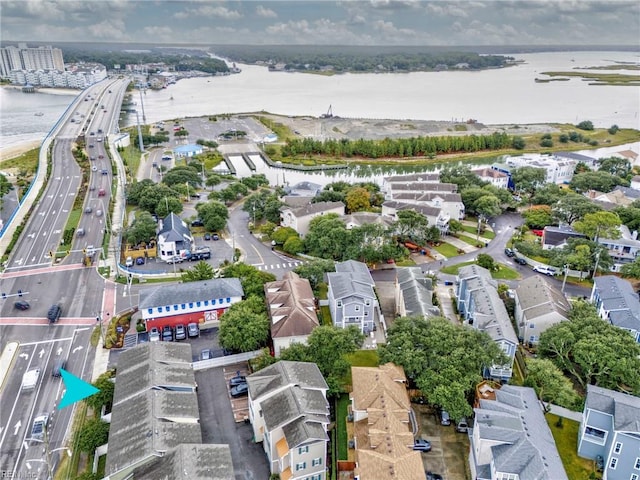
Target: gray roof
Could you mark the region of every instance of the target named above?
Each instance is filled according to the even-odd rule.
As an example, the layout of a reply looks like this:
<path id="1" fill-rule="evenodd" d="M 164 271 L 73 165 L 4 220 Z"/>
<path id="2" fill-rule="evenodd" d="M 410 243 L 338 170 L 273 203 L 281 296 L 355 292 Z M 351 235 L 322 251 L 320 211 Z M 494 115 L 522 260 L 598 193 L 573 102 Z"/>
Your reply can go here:
<path id="1" fill-rule="evenodd" d="M 383 203 L 384 207 L 395 209 L 396 211 L 407 210 L 413 210 L 425 216 L 430 216 L 435 217 L 439 216 L 441 212 L 441 208 L 435 207 L 429 205 L 421 204 L 414 204 L 402 202 L 392 200 L 388 200 Z"/>
<path id="2" fill-rule="evenodd" d="M 304 196 L 287 195 L 280 198 L 287 206 L 295 209 L 310 204 L 313 197 L 309 196 Z"/>
<path id="3" fill-rule="evenodd" d="M 165 240 L 168 241 L 176 242 L 191 238 L 191 233 L 185 222 L 173 212 L 163 219 L 162 227 L 158 235 L 162 235 Z"/>
<path id="4" fill-rule="evenodd" d="M 545 281 L 541 276 L 535 275 L 520 282 L 519 286 L 515 291 L 516 296 L 525 316 L 529 320 L 547 314 L 552 310 L 563 316 L 566 319 L 571 308 L 570 303 L 562 293 Z"/>
<path id="5" fill-rule="evenodd" d="M 477 428 L 480 442 L 487 441 L 490 449 L 493 463 L 497 472 L 517 474 L 520 480 L 561 480 L 568 479 L 551 433 L 534 390 L 531 388 L 507 385 L 495 390 L 496 400 L 480 399 L 479 408 L 475 408 L 474 432 Z M 479 465 L 478 470 L 485 469 L 486 465 Z"/>
<path id="6" fill-rule="evenodd" d="M 490 272 L 486 269 L 475 264 L 471 264 L 460 268 L 458 271 L 458 276 L 460 280 L 476 277 L 486 278 L 487 280 L 491 280 L 491 276 Z"/>
<path id="7" fill-rule="evenodd" d="M 207 280 L 159 286 L 151 289 L 144 289 L 140 291 L 139 309 L 142 310 L 149 308 L 208 300 L 235 297 L 244 297 L 244 292 L 239 278 L 215 278 Z"/>
<path id="8" fill-rule="evenodd" d="M 625 197 L 632 199 L 636 199 L 640 198 L 640 191 L 629 187 L 619 186 L 618 186 L 613 190 L 615 191 L 619 191 L 623 193 Z"/>
<path id="9" fill-rule="evenodd" d="M 474 290 L 471 294 L 474 300 L 475 309 L 473 317 L 475 321 L 474 325 L 478 330 L 486 332 L 494 341 L 506 340 L 516 345 L 519 343 L 504 303 L 494 287 L 488 285 L 486 281 L 479 279 L 482 284 L 482 286 Z"/>
<path id="10" fill-rule="evenodd" d="M 353 260 L 349 260 L 342 262 L 337 262 L 335 265 L 335 271 L 341 273 L 349 273 L 353 280 L 374 287 L 375 283 L 366 264 L 364 263 Z"/>
<path id="11" fill-rule="evenodd" d="M 596 159 L 592 157 L 572 152 L 560 151 L 562 152 L 555 152 L 553 155 L 557 157 L 566 158 L 580 162 L 591 163 L 595 163 Z"/>
<path id="12" fill-rule="evenodd" d="M 548 226 L 544 227 L 543 231 L 544 237 L 544 245 L 559 246 L 565 243 L 568 238 L 587 238 L 583 234 L 576 232 L 571 226 Z"/>
<path id="13" fill-rule="evenodd" d="M 635 433 L 640 435 L 640 397 L 635 396 L 616 391 L 603 388 L 598 386 L 588 385 L 585 407 L 594 410 L 606 413 L 614 416 L 614 426 L 615 430 Z"/>
<path id="14" fill-rule="evenodd" d="M 313 419 L 328 424 L 329 422 L 329 404 L 321 390 L 305 389 L 295 386 L 289 386 L 260 402 L 266 428 L 271 431 L 275 428 L 281 427 L 292 422 L 296 419 L 306 416 Z M 300 442 L 303 444 L 306 439 Z"/>
<path id="15" fill-rule="evenodd" d="M 440 178 L 440 173 L 422 172 L 420 173 L 409 174 L 403 175 L 397 175 L 385 177 L 384 176 L 383 181 L 387 183 L 406 182 L 438 182 Z"/>
<path id="16" fill-rule="evenodd" d="M 346 224 L 352 224 L 357 226 L 361 226 L 367 224 L 380 224 L 386 226 L 390 226 L 393 222 L 388 218 L 383 216 L 379 213 L 371 212 L 354 212 L 354 213 L 340 217 Z"/>
<path id="17" fill-rule="evenodd" d="M 433 192 L 450 192 L 454 193 L 457 192 L 457 185 L 451 183 L 429 182 L 408 182 L 400 181 L 402 182 L 392 183 L 389 185 L 392 190 L 397 191 L 410 191 Z"/>
<path id="18" fill-rule="evenodd" d="M 311 215 L 322 212 L 333 210 L 337 208 L 345 209 L 345 204 L 340 201 L 336 202 L 323 202 L 311 203 L 300 207 L 294 208 L 286 206 L 281 207 L 281 211 L 287 210 L 291 210 L 294 215 L 299 218 Z"/>
<path id="19" fill-rule="evenodd" d="M 344 299 L 349 297 L 368 298 L 375 299 L 375 293 L 371 285 L 358 281 L 349 273 L 335 272 L 328 272 L 326 276 L 329 286 L 333 294 L 333 299 Z"/>
<path id="20" fill-rule="evenodd" d="M 423 193 L 415 192 L 393 192 L 393 199 L 399 201 L 405 201 L 412 200 L 416 202 L 431 202 L 438 198 L 442 199 L 445 202 L 458 203 L 462 203 L 462 199 L 460 193 L 440 192 L 427 192 Z"/>
<path id="21" fill-rule="evenodd" d="M 439 309 L 433 306 L 432 298 L 433 294 L 433 289 L 432 280 L 426 277 L 420 267 L 407 267 L 396 269 L 398 287 L 401 289 L 404 302 L 404 307 L 408 315 L 417 315 L 425 317 L 436 316 L 440 315 Z"/>
<path id="22" fill-rule="evenodd" d="M 608 312 L 609 321 L 615 326 L 640 332 L 640 301 L 631 284 L 627 281 L 615 276 L 609 275 L 607 276 L 600 276 L 595 278 L 596 291 L 604 309 Z"/>
<path id="23" fill-rule="evenodd" d="M 192 480 L 235 480 L 235 475 L 233 470 L 232 459 L 229 445 L 211 444 L 181 444 L 161 457 L 157 457 L 150 463 L 134 470 L 133 479 L 138 480 L 176 480 L 182 478 Z"/>
<path id="24" fill-rule="evenodd" d="M 322 185 L 306 181 L 290 186 L 285 186 L 284 188 L 285 192 L 289 194 L 293 191 L 299 191 L 308 192 L 308 195 L 315 196 L 323 188 Z"/>
<path id="25" fill-rule="evenodd" d="M 281 360 L 276 363 L 254 373 L 246 378 L 249 388 L 249 394 L 252 400 L 256 400 L 273 392 L 288 386 L 296 385 L 308 389 L 314 389 L 327 390 L 328 386 L 318 367 L 315 363 L 305 362 L 298 362 Z"/>

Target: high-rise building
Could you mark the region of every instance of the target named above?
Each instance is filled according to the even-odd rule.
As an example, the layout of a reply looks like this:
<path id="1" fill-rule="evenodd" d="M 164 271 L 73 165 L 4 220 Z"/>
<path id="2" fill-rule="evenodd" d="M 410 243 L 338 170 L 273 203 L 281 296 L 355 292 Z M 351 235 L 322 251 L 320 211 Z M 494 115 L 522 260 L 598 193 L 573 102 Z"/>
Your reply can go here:
<path id="1" fill-rule="evenodd" d="M 64 63 L 61 49 L 50 46 L 41 46 L 32 48 L 28 47 L 26 43 L 19 43 L 17 47 L 13 46 L 4 47 L 0 49 L 0 75 L 4 78 L 8 78 L 12 70 L 53 70 L 64 71 Z"/>

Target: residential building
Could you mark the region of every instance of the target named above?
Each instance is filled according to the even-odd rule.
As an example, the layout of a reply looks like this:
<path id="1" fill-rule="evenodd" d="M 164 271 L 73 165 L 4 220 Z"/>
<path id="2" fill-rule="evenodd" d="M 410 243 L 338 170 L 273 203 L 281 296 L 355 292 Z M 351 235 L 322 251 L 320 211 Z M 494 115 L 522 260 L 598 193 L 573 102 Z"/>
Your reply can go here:
<path id="1" fill-rule="evenodd" d="M 310 197 L 312 198 L 322 191 L 323 188 L 322 185 L 306 181 L 290 186 L 285 186 L 284 190 L 287 195 L 295 196 Z"/>
<path id="2" fill-rule="evenodd" d="M 407 380 L 402 367 L 388 363 L 377 367 L 351 367 L 353 389 L 350 394 L 350 417 L 354 424 L 354 436 L 350 440 L 355 450 L 355 461 L 354 478 L 362 480 L 414 480 L 425 479 L 425 471 L 420 452 L 413 450 L 414 436 L 417 431 L 417 425 L 407 391 Z"/>
<path id="3" fill-rule="evenodd" d="M 7 79 L 12 70 L 55 70 L 64 71 L 64 63 L 61 49 L 50 46 L 28 47 L 26 43 L 19 43 L 18 46 L 9 46 L 0 48 L 0 76 Z"/>
<path id="4" fill-rule="evenodd" d="M 534 275 L 520 282 L 518 287 L 515 291 L 515 308 L 514 315 L 518 332 L 519 341 L 535 346 L 539 341 L 540 335 L 550 327 L 562 321 L 568 320 L 568 316 L 571 309 L 571 305 L 565 296 L 557 289 L 553 287 L 539 275 Z"/>
<path id="5" fill-rule="evenodd" d="M 500 347 L 508 358 L 508 363 L 504 365 L 493 365 L 488 367 L 484 373 L 485 377 L 507 382 L 511 378 L 514 358 L 518 343 L 509 315 L 497 291 L 497 283 L 491 279 L 490 271 L 475 264 L 459 268 L 457 293 L 458 303 L 458 311 L 466 323 L 476 329 L 487 333 Z"/>
<path id="6" fill-rule="evenodd" d="M 310 203 L 301 207 L 295 208 L 287 206 L 281 207 L 281 226 L 293 228 L 296 231 L 303 237 L 309 232 L 309 224 L 313 218 L 331 213 L 335 213 L 340 216 L 344 215 L 345 211 L 345 204 L 340 201 L 336 202 L 326 202 Z"/>
<path id="7" fill-rule="evenodd" d="M 583 234 L 576 232 L 570 225 L 562 225 L 558 226 L 545 226 L 543 230 L 542 241 L 542 248 L 545 250 L 556 248 L 561 248 L 565 246 L 570 238 L 587 238 Z"/>
<path id="8" fill-rule="evenodd" d="M 375 329 L 376 319 L 380 314 L 380 308 L 373 288 L 375 284 L 365 263 L 350 260 L 343 262 L 336 263 L 336 272 L 326 273 L 328 284 L 328 302 L 334 326 L 341 328 L 355 326 L 362 332 L 367 334 Z"/>
<path id="9" fill-rule="evenodd" d="M 501 171 L 496 170 L 488 167 L 483 168 L 471 170 L 471 172 L 478 176 L 481 181 L 487 182 L 493 185 L 498 188 L 507 189 L 509 182 L 509 175 Z"/>
<path id="10" fill-rule="evenodd" d="M 387 188 L 386 197 L 390 199 L 395 198 L 395 195 L 402 192 L 407 193 L 421 194 L 427 192 L 450 193 L 457 193 L 458 186 L 455 184 L 424 181 L 405 181 L 386 182 Z"/>
<path id="11" fill-rule="evenodd" d="M 293 343 L 299 343 L 306 344 L 307 338 L 314 329 L 320 325 L 316 312 L 316 303 L 314 295 L 308 280 L 300 277 L 295 273 L 291 271 L 285 274 L 282 280 L 266 283 L 264 287 L 268 312 L 271 324 L 271 337 L 273 341 L 274 356 L 279 357 L 281 349 L 289 347 Z"/>
<path id="12" fill-rule="evenodd" d="M 493 163 L 490 168 L 504 174 L 508 176 L 507 185 L 508 190 L 515 190 L 515 185 L 511 177 L 511 172 L 514 168 L 504 163 Z"/>
<path id="13" fill-rule="evenodd" d="M 640 190 L 640 176 L 638 175 L 636 175 L 632 177 L 630 185 L 630 188 L 636 190 Z"/>
<path id="14" fill-rule="evenodd" d="M 192 366 L 191 345 L 168 342 L 155 342 L 140 345 L 122 352 L 119 356 L 109 434 L 105 472 L 108 480 L 174 478 L 185 477 L 198 479 L 211 478 L 230 480 L 235 479 L 229 445 L 203 445 L 196 391 L 197 386 Z"/>
<path id="15" fill-rule="evenodd" d="M 162 220 L 162 226 L 158 235 L 158 249 L 159 257 L 165 261 L 175 256 L 185 257 L 187 252 L 191 250 L 194 244 L 194 240 L 189 228 L 185 222 L 172 212 Z"/>
<path id="16" fill-rule="evenodd" d="M 355 212 L 342 217 L 348 231 L 355 227 L 359 227 L 368 224 L 378 224 L 384 227 L 390 227 L 392 224 L 391 220 L 380 213 L 368 212 Z"/>
<path id="17" fill-rule="evenodd" d="M 179 146 L 173 149 L 174 154 L 176 158 L 190 158 L 196 155 L 200 154 L 204 151 L 204 147 L 202 145 L 194 144 L 189 144 L 185 145 Z"/>
<path id="18" fill-rule="evenodd" d="M 577 162 L 576 160 L 561 158 L 552 155 L 532 154 L 527 154 L 519 156 L 509 156 L 505 158 L 506 165 L 512 168 L 517 168 L 525 166 L 544 169 L 546 173 L 546 177 L 544 183 L 567 184 L 572 180 Z"/>
<path id="19" fill-rule="evenodd" d="M 392 222 L 396 222 L 398 219 L 397 212 L 403 210 L 412 210 L 421 214 L 427 219 L 429 226 L 436 226 L 444 236 L 444 234 L 448 233 L 450 217 L 440 208 L 422 204 L 414 204 L 405 202 L 401 202 L 393 200 L 386 200 L 382 206 L 382 215 L 387 218 Z"/>
<path id="20" fill-rule="evenodd" d="M 604 320 L 619 328 L 629 331 L 636 341 L 640 343 L 640 301 L 637 294 L 629 282 L 616 276 L 609 275 L 595 277 L 592 299 L 599 315 Z"/>
<path id="21" fill-rule="evenodd" d="M 421 267 L 404 267 L 396 269 L 395 293 L 396 315 L 401 317 L 410 316 L 420 316 L 425 317 L 437 316 L 441 314 L 439 308 L 433 305 L 433 284 L 431 278 L 426 277 Z"/>
<path id="22" fill-rule="evenodd" d="M 282 480 L 325 480 L 327 467 L 327 446 L 329 439 L 327 432 L 330 410 L 326 396 L 328 389 L 326 382 L 315 363 L 285 361 L 281 360 L 247 377 L 249 414 L 254 434 L 253 439 L 257 442 L 262 442 L 272 474 L 279 474 Z"/>
<path id="23" fill-rule="evenodd" d="M 636 166 L 638 165 L 639 155 L 638 153 L 632 150 L 625 150 L 614 153 L 612 156 L 617 156 L 615 157 L 623 158 L 628 160 L 632 166 Z"/>
<path id="24" fill-rule="evenodd" d="M 585 458 L 593 459 L 602 458 L 604 467 L 603 478 L 607 480 L 638 480 L 640 476 L 640 398 L 635 396 L 587 384 L 587 394 L 580 427 L 578 442 L 578 455 Z"/>
<path id="25" fill-rule="evenodd" d="M 417 173 L 388 176 L 383 178 L 382 189 L 383 192 L 388 192 L 391 188 L 391 184 L 398 183 L 417 182 L 421 182 L 438 183 L 440 180 L 440 173 L 422 172 Z"/>
<path id="26" fill-rule="evenodd" d="M 505 385 L 498 389 L 494 389 L 495 400 L 480 397 L 475 413 L 473 427 L 468 433 L 470 441 L 469 464 L 472 478 L 478 480 L 569 480 L 565 470 L 536 393 L 533 388 Z"/>
<path id="27" fill-rule="evenodd" d="M 139 309 L 148 331 L 152 327 L 156 327 L 160 330 L 166 325 L 174 327 L 178 324 L 199 323 L 206 323 L 211 322 L 215 325 L 219 322 L 220 316 L 232 305 L 244 299 L 244 293 L 239 278 L 215 278 L 208 280 L 159 286 L 153 289 L 144 289 L 140 291 Z"/>
<path id="28" fill-rule="evenodd" d="M 597 169 L 599 165 L 599 159 L 597 158 L 573 152 L 559 151 L 561 152 L 554 152 L 553 156 L 561 160 L 570 160 L 574 161 L 578 163 L 582 163 L 586 164 L 590 168 Z"/>
<path id="29" fill-rule="evenodd" d="M 465 215 L 465 208 L 460 194 L 447 192 L 425 192 L 421 193 L 409 192 L 400 192 L 394 195 L 393 200 L 400 202 L 418 205 L 425 205 L 440 209 L 443 214 L 456 220 L 462 220 Z"/>

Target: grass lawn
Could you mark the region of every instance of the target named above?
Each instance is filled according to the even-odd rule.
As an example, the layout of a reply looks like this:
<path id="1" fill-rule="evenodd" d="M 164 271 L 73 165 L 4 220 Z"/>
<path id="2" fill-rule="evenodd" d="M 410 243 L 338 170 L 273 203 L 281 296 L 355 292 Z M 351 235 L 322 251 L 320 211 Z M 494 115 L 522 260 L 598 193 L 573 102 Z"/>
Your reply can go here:
<path id="1" fill-rule="evenodd" d="M 128 145 L 130 146 L 124 148 L 124 150 L 119 152 L 122 159 L 125 164 L 131 179 L 135 179 L 137 175 L 139 165 L 140 165 L 141 154 L 140 150 L 132 145 Z"/>
<path id="2" fill-rule="evenodd" d="M 520 278 L 519 273 L 515 270 L 510 268 L 503 264 L 497 263 L 499 270 L 497 271 L 491 272 L 492 278 L 500 280 L 514 280 Z M 458 274 L 459 269 L 465 266 L 475 264 L 475 261 L 467 261 L 469 262 L 464 262 L 454 265 L 445 267 L 440 270 L 443 273 L 454 275 Z"/>
<path id="3" fill-rule="evenodd" d="M 407 258 L 400 261 L 397 261 L 396 264 L 397 266 L 406 267 L 415 266 L 416 264 L 411 258 Z"/>
<path id="4" fill-rule="evenodd" d="M 440 270 L 443 273 L 454 275 L 458 274 L 459 269 L 465 266 L 475 264 L 475 262 L 473 261 L 469 261 L 467 262 L 463 262 L 458 264 L 445 267 Z"/>
<path id="5" fill-rule="evenodd" d="M 28 151 L 21 155 L 0 162 L 1 168 L 6 169 L 14 168 L 25 171 L 30 175 L 35 173 L 38 164 L 40 148 L 36 148 Z"/>
<path id="6" fill-rule="evenodd" d="M 545 416 L 552 433 L 560 456 L 569 479 L 588 479 L 590 474 L 594 471 L 594 462 L 577 456 L 577 443 L 579 423 L 568 419 L 563 419 L 563 428 L 557 427 L 558 416 L 548 413 Z"/>
<path id="7" fill-rule="evenodd" d="M 462 230 L 468 233 L 469 233 L 473 234 L 474 238 L 477 234 L 477 227 L 473 227 L 468 225 L 462 225 Z M 480 234 L 480 237 L 487 239 L 492 239 L 496 236 L 494 232 L 489 230 L 485 230 L 484 232 Z"/>
<path id="8" fill-rule="evenodd" d="M 317 287 L 318 291 L 318 298 L 321 299 L 327 299 L 328 297 L 328 284 L 324 282 L 320 282 Z"/>
<path id="9" fill-rule="evenodd" d="M 482 239 L 476 241 L 476 239 L 466 235 L 458 234 L 458 239 L 472 246 L 477 247 L 478 244 L 484 244 L 484 240 Z"/>
<path id="10" fill-rule="evenodd" d="M 443 242 L 437 247 L 433 247 L 434 250 L 448 258 L 451 258 L 459 255 L 458 250 L 457 248 L 452 245 L 445 242 Z"/>
<path id="11" fill-rule="evenodd" d="M 321 324 L 331 326 L 333 323 L 331 317 L 329 306 L 320 306 L 321 320 Z"/>
<path id="12" fill-rule="evenodd" d="M 83 209 L 73 209 L 69 214 L 65 229 L 74 228 L 74 229 L 78 226 L 82 213 Z"/>
<path id="13" fill-rule="evenodd" d="M 338 398 L 336 408 L 337 445 L 337 450 L 338 454 L 337 456 L 338 460 L 348 460 L 347 428 L 346 427 L 346 417 L 348 412 L 349 398 L 349 394 L 343 394 Z"/>
<path id="14" fill-rule="evenodd" d="M 378 354 L 377 350 L 358 350 L 351 354 L 346 355 L 346 360 L 353 366 L 375 367 L 379 365 L 379 361 Z"/>

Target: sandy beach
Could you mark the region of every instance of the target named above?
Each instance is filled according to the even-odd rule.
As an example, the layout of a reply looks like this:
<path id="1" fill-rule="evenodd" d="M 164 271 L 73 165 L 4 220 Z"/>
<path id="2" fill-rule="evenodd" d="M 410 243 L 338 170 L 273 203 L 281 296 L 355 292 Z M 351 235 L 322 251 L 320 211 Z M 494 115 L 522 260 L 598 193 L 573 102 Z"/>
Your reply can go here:
<path id="1" fill-rule="evenodd" d="M 43 87 L 36 87 L 38 93 L 43 93 L 55 95 L 71 95 L 75 96 L 79 95 L 83 90 L 79 89 L 59 88 Z M 14 90 L 20 90 L 24 87 L 21 85 L 12 85 L 3 85 L 0 87 Z"/>
<path id="2" fill-rule="evenodd" d="M 5 160 L 13 158 L 18 156 L 28 151 L 39 147 L 42 142 L 41 140 L 34 140 L 22 143 L 5 147 L 0 147 L 0 163 Z"/>

